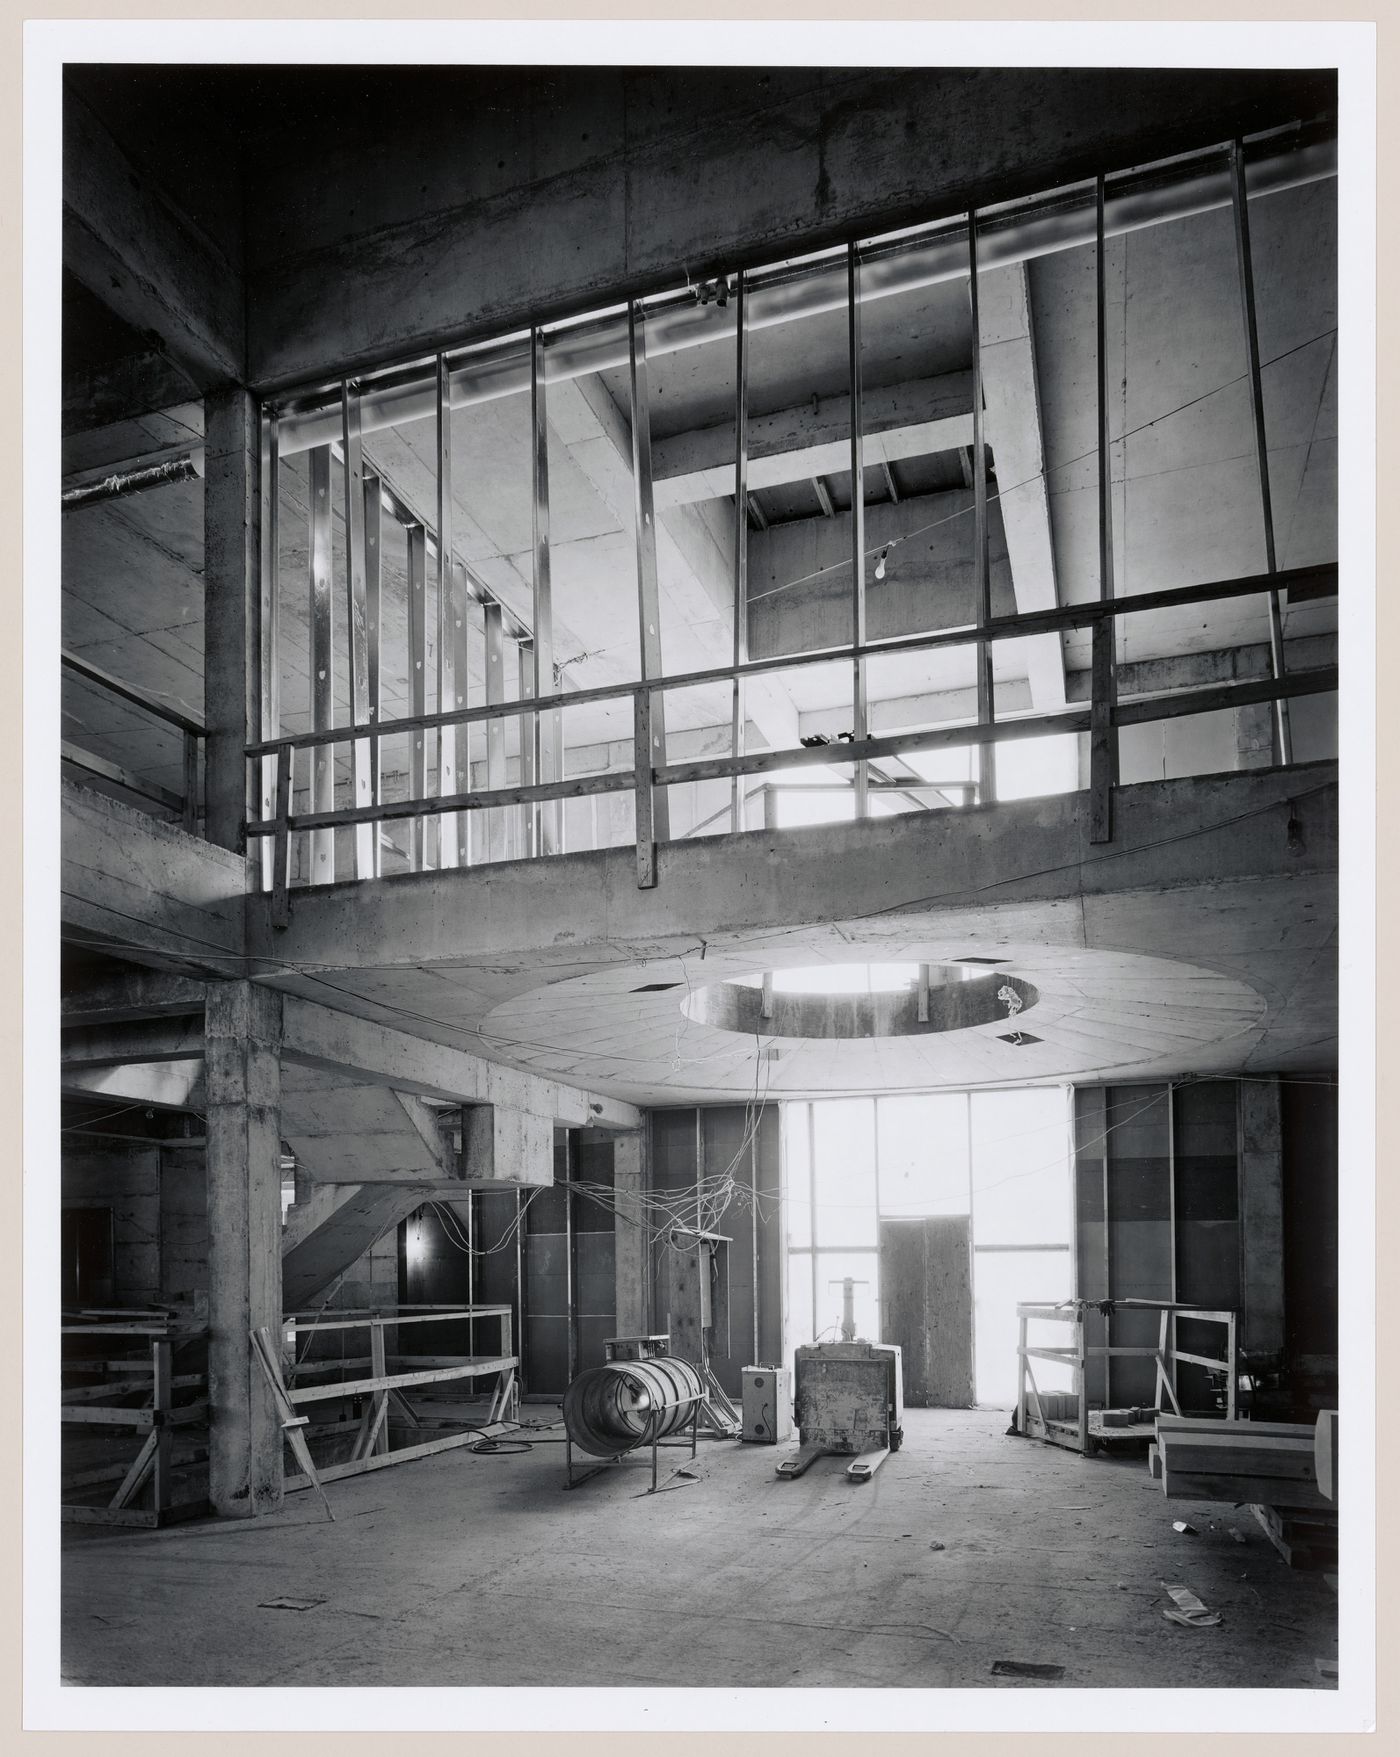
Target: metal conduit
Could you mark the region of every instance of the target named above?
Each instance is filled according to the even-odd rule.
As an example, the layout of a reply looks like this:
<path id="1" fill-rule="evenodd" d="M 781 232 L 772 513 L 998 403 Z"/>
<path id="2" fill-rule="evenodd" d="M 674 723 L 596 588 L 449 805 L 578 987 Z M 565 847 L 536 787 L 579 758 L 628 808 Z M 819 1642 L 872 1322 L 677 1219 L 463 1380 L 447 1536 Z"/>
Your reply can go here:
<path id="1" fill-rule="evenodd" d="M 179 457 L 112 474 L 97 480 L 62 491 L 61 507 L 65 512 L 100 503 L 167 484 L 200 479 L 203 474 L 203 458 L 190 453 Z"/>
<path id="2" fill-rule="evenodd" d="M 646 1360 L 610 1362 L 584 1371 L 568 1386 L 563 1405 L 564 1422 L 571 1441 L 582 1451 L 596 1457 L 616 1457 L 650 1440 L 664 1438 L 690 1423 L 705 1391 L 697 1368 L 682 1359 L 665 1357 Z"/>
<path id="3" fill-rule="evenodd" d="M 978 215 L 979 268 L 983 271 L 1090 244 L 1097 238 L 1094 189 L 1087 186 L 1006 212 Z M 1219 161 L 1127 179 L 1107 193 L 1104 205 L 1105 238 L 1232 205 L 1232 175 L 1222 153 Z M 861 254 L 860 298 L 863 302 L 968 277 L 967 227 L 964 219 L 927 236 L 873 246 Z M 814 268 L 795 270 L 791 276 L 748 283 L 747 326 L 752 331 L 846 307 L 847 261 L 842 251 Z M 550 340 L 544 351 L 544 379 L 554 383 L 629 365 L 628 318 L 625 309 Z M 450 375 L 450 407 L 467 407 L 530 390 L 532 350 L 530 337 L 519 336 L 468 357 Z M 685 303 L 647 307 L 647 349 L 649 358 L 735 337 L 735 305 Z M 364 432 L 432 416 L 437 408 L 437 385 L 430 367 L 416 367 L 396 382 L 366 385 L 360 406 Z M 1336 176 L 1336 141 L 1330 138 L 1251 160 L 1247 168 L 1249 194 L 1256 197 Z M 280 414 L 279 450 L 287 456 L 340 438 L 339 390 L 332 405 Z"/>

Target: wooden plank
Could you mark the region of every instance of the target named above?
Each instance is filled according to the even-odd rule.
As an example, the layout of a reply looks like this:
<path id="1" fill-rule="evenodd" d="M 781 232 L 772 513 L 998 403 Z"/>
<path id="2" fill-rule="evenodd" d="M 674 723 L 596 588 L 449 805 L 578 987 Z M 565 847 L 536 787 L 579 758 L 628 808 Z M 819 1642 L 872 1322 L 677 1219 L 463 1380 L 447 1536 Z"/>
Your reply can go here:
<path id="1" fill-rule="evenodd" d="M 1167 1468 L 1190 1474 L 1248 1474 L 1263 1477 L 1315 1482 L 1315 1466 L 1311 1447 L 1298 1447 L 1289 1442 L 1275 1441 L 1272 1447 L 1264 1443 L 1256 1446 L 1213 1442 L 1200 1436 L 1179 1436 L 1168 1441 L 1165 1437 L 1159 1441 L 1161 1453 Z"/>
<path id="2" fill-rule="evenodd" d="M 1319 1413 L 1315 1430 L 1314 1451 L 1316 1481 L 1320 1492 L 1332 1503 L 1338 1499 L 1338 1411 L 1325 1410 Z"/>
<path id="3" fill-rule="evenodd" d="M 148 779 L 133 775 L 115 763 L 64 740 L 60 746 L 61 760 L 65 765 L 101 779 L 121 789 L 176 813 L 182 813 L 183 803 L 182 796 Z"/>
<path id="4" fill-rule="evenodd" d="M 512 1431 L 518 1424 L 507 1422 L 499 1422 L 480 1428 L 357 1460 L 324 1467 L 319 1472 L 322 1481 L 329 1482 L 448 1451 Z M 312 1485 L 310 1477 L 293 1475 L 284 1481 L 284 1490 L 289 1493 Z"/>
<path id="5" fill-rule="evenodd" d="M 451 1380 L 485 1376 L 498 1373 L 517 1364 L 514 1356 L 499 1357 L 481 1357 L 461 1366 L 347 1381 L 320 1386 L 299 1388 L 289 1393 L 292 1402 L 298 1406 L 310 1402 Z"/>
<path id="6" fill-rule="evenodd" d="M 1166 1498 L 1214 1501 L 1236 1505 L 1257 1503 L 1279 1507 L 1325 1508 L 1330 1505 L 1311 1483 L 1242 1474 L 1211 1474 L 1174 1471 L 1169 1462 L 1164 1466 L 1163 1487 Z"/>
<path id="7" fill-rule="evenodd" d="M 1176 1416 L 1163 1414 L 1158 1417 L 1158 1429 L 1165 1435 L 1193 1431 L 1202 1431 L 1213 1434 L 1244 1433 L 1255 1439 L 1261 1436 L 1277 1436 L 1296 1439 L 1312 1438 L 1313 1424 L 1259 1422 L 1244 1420 L 1228 1423 L 1220 1418 L 1193 1416 Z"/>

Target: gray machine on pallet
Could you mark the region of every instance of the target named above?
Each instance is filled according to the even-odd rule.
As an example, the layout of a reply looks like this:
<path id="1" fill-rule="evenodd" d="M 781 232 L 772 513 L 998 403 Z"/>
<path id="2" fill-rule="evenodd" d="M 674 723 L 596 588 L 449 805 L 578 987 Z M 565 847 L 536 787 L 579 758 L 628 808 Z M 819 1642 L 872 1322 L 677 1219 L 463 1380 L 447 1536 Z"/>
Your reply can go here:
<path id="1" fill-rule="evenodd" d="M 796 1456 L 777 1465 L 776 1475 L 793 1479 L 803 1474 L 819 1455 L 853 1456 L 845 1472 L 849 1481 L 867 1481 L 902 1441 L 903 1392 L 901 1351 L 898 1345 L 856 1340 L 853 1310 L 853 1280 L 845 1280 L 841 1342 L 800 1346 L 795 1351 L 795 1411 L 801 1445 Z"/>

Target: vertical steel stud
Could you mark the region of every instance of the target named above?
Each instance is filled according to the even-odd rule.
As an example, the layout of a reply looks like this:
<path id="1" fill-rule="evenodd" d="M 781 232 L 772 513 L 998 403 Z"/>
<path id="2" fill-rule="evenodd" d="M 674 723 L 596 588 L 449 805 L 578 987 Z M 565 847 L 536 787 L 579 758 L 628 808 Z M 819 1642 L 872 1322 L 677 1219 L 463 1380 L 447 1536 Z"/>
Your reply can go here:
<path id="1" fill-rule="evenodd" d="M 980 324 L 979 272 L 977 245 L 977 218 L 974 210 L 968 216 L 969 279 L 972 339 L 973 383 L 973 468 L 975 543 L 974 568 L 976 625 L 981 630 L 991 618 L 990 546 L 984 419 L 984 394 Z M 990 727 L 996 715 L 991 647 L 987 640 L 979 636 L 975 646 L 977 724 Z M 990 740 L 976 745 L 978 803 L 992 803 L 996 795 L 996 747 Z"/>
<path id="2" fill-rule="evenodd" d="M 1105 614 L 1093 626 L 1091 666 L 1090 799 L 1090 842 L 1109 843 L 1113 833 L 1113 796 L 1118 774 L 1118 740 L 1114 720 L 1116 705 L 1116 618 Z M 1109 421 L 1104 180 L 1100 174 L 1096 183 L 1096 259 L 1095 274 L 1099 559 L 1099 598 L 1105 605 L 1114 599 L 1111 442 Z"/>
<path id="3" fill-rule="evenodd" d="M 342 385 L 342 447 L 345 503 L 346 605 L 349 654 L 350 722 L 356 727 L 369 723 L 369 642 L 365 560 L 366 548 L 364 478 L 359 391 L 346 381 Z M 373 802 L 373 768 L 371 740 L 357 737 L 351 744 L 352 806 L 363 807 Z M 374 877 L 377 825 L 364 823 L 353 826 L 355 876 L 360 879 Z"/>
<path id="4" fill-rule="evenodd" d="M 746 663 L 749 656 L 748 625 L 748 389 L 749 359 L 746 274 L 741 268 L 737 273 L 734 297 L 736 332 L 735 409 L 735 438 L 733 659 L 736 667 Z M 736 675 L 732 685 L 731 722 L 731 754 L 736 758 L 746 755 L 746 680 Z M 731 777 L 731 831 L 744 830 L 744 776 Z"/>
<path id="5" fill-rule="evenodd" d="M 1232 202 L 1243 322 L 1245 337 L 1254 447 L 1265 541 L 1267 571 L 1271 576 L 1278 572 L 1258 340 L 1256 307 L 1242 142 L 1236 140 L 1230 147 Z M 1268 601 L 1271 674 L 1276 681 L 1283 677 L 1285 668 L 1281 596 L 1277 590 L 1270 591 Z M 1293 760 L 1288 700 L 1280 699 L 1274 702 L 1275 760 L 1286 766 Z"/>
<path id="6" fill-rule="evenodd" d="M 856 242 L 849 242 L 847 252 L 847 280 L 849 366 L 852 572 L 852 639 L 857 651 L 853 664 L 853 732 L 857 743 L 868 737 L 868 697 L 865 659 L 861 650 L 866 642 L 866 579 L 861 348 L 860 263 Z M 855 766 L 855 817 L 866 818 L 869 810 L 869 764 L 862 758 Z"/>
<path id="7" fill-rule="evenodd" d="M 332 575 L 331 447 L 319 446 L 309 452 L 309 581 L 310 589 L 312 729 L 327 732 L 334 725 L 334 605 Z M 335 747 L 330 741 L 310 748 L 310 811 L 329 812 L 334 811 Z M 314 885 L 333 882 L 335 875 L 335 831 L 329 827 L 310 831 L 308 882 Z"/>
<path id="8" fill-rule="evenodd" d="M 629 304 L 630 401 L 641 668 L 642 679 L 649 681 L 662 675 L 657 548 L 654 508 L 645 318 L 639 303 Z M 658 691 L 648 704 L 647 719 L 649 730 L 647 773 L 666 764 L 665 695 Z M 651 842 L 669 840 L 668 790 L 649 785 Z"/>

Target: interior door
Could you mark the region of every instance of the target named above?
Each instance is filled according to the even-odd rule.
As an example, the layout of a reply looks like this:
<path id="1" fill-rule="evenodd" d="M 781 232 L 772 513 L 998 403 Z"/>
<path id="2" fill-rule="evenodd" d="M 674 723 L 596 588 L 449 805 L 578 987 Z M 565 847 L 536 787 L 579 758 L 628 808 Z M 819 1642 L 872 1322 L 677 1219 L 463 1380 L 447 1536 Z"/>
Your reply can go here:
<path id="1" fill-rule="evenodd" d="M 882 1294 L 882 1340 L 901 1346 L 905 1404 L 914 1407 L 972 1407 L 974 1400 L 971 1220 L 966 1216 L 882 1220 L 880 1227 L 880 1282 Z"/>

